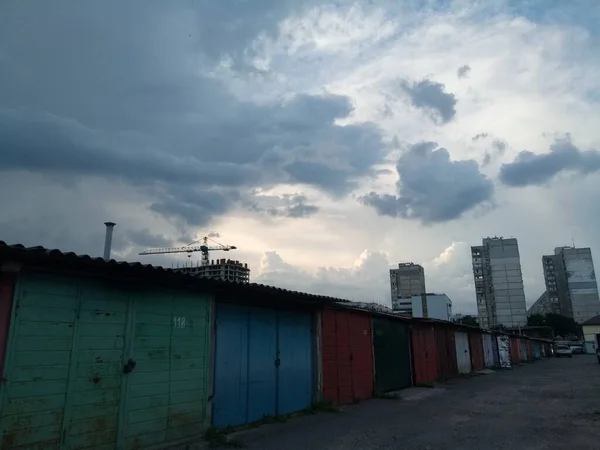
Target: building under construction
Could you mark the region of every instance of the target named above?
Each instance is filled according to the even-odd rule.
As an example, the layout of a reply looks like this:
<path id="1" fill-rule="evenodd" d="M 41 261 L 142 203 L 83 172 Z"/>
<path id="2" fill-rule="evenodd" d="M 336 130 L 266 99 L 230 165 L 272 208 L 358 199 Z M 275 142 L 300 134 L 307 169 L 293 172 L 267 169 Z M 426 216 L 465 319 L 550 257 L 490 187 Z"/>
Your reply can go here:
<path id="1" fill-rule="evenodd" d="M 221 244 L 206 236 L 201 239 L 185 246 L 181 247 L 159 248 L 149 249 L 138 254 L 141 255 L 152 255 L 163 254 L 186 253 L 190 258 L 193 252 L 201 252 L 201 260 L 196 266 L 190 265 L 174 268 L 174 270 L 194 276 L 210 278 L 239 283 L 248 283 L 250 271 L 247 264 L 236 260 L 226 259 L 210 260 L 209 256 L 209 252 L 214 251 L 227 251 L 236 250 L 236 246 Z M 213 243 L 210 246 L 209 240 Z M 198 241 L 202 244 L 197 245 Z M 108 232 L 108 223 L 107 225 L 107 234 Z"/>
<path id="2" fill-rule="evenodd" d="M 237 260 L 232 260 L 222 258 L 224 259 L 212 260 L 208 264 L 178 268 L 174 270 L 186 273 L 193 276 L 211 278 L 240 283 L 249 283 L 250 272 L 247 263 L 243 263 Z"/>

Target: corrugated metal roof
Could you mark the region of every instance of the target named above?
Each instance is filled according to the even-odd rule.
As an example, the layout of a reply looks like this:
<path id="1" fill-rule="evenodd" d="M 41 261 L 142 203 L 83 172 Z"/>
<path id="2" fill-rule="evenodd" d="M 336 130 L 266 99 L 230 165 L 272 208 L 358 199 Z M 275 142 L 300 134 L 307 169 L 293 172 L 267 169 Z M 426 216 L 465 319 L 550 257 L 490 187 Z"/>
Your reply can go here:
<path id="1" fill-rule="evenodd" d="M 199 287 L 225 289 L 241 289 L 268 294 L 285 294 L 298 300 L 328 304 L 339 303 L 351 303 L 347 300 L 321 295 L 289 290 L 257 283 L 242 283 L 205 278 L 191 276 L 172 269 L 135 262 L 117 261 L 113 259 L 106 261 L 100 257 L 94 257 L 87 255 L 80 255 L 73 252 L 63 252 L 57 249 L 48 249 L 42 246 L 26 247 L 21 244 L 10 244 L 0 241 L 0 264 L 12 261 L 33 266 L 42 266 L 60 269 L 96 270 L 110 276 L 130 276 L 134 277 L 147 276 L 157 281 L 183 282 L 187 285 L 194 285 Z"/>

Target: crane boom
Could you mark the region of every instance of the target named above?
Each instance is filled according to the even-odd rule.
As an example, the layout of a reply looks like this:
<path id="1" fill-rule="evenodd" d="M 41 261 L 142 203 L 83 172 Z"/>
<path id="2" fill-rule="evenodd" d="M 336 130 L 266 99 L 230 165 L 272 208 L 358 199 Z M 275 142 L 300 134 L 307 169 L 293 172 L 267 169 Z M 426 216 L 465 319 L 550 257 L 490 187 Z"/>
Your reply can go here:
<path id="1" fill-rule="evenodd" d="M 192 245 L 199 241 L 196 241 L 191 243 L 186 246 L 180 247 L 158 248 L 148 249 L 138 254 L 141 255 L 154 255 L 159 254 L 182 253 L 188 253 L 188 256 L 191 256 L 191 253 L 199 251 L 202 253 L 201 261 L 202 265 L 209 265 L 209 251 L 225 251 L 236 250 L 235 246 L 221 244 L 207 237 L 201 239 L 203 245 Z M 208 243 L 208 239 L 216 244 L 209 247 Z"/>
<path id="2" fill-rule="evenodd" d="M 189 253 L 198 251 L 202 251 L 202 246 L 185 246 L 183 247 L 159 248 L 149 249 L 139 253 L 139 255 L 164 254 L 173 253 Z"/>

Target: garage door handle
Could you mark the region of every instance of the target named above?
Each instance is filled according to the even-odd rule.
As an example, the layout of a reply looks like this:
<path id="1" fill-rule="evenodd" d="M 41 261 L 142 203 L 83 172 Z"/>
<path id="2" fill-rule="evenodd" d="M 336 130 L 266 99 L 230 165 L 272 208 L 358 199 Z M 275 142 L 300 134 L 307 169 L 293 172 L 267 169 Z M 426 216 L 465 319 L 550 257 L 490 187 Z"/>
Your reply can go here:
<path id="1" fill-rule="evenodd" d="M 280 366 L 280 358 L 276 358 L 275 362 L 275 366 L 278 367 Z"/>
<path id="2" fill-rule="evenodd" d="M 127 364 L 124 365 L 123 373 L 126 374 L 132 372 L 136 365 L 136 362 L 134 361 L 130 358 L 127 363 Z"/>

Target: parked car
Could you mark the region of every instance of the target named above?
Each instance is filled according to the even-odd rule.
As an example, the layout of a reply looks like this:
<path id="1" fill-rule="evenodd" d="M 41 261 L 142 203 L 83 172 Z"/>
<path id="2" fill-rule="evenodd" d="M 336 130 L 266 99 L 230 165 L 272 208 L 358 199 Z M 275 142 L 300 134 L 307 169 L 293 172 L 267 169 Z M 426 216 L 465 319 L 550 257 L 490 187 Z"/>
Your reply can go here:
<path id="1" fill-rule="evenodd" d="M 572 349 L 567 345 L 561 344 L 556 346 L 556 350 L 555 353 L 556 357 L 567 357 L 572 358 Z"/>
<path id="2" fill-rule="evenodd" d="M 571 351 L 572 349 L 572 354 L 585 354 L 585 352 L 583 346 L 579 345 L 570 345 Z"/>

